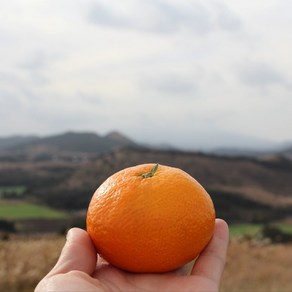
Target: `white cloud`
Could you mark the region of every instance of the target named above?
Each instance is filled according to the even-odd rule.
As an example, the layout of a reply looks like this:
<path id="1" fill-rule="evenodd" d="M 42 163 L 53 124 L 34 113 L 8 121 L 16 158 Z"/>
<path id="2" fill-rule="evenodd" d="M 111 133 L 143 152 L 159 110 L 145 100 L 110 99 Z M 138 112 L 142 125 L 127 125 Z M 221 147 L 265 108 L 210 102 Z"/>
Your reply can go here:
<path id="1" fill-rule="evenodd" d="M 261 86 L 259 87 L 268 86 L 272 86 L 276 84 L 285 85 L 289 86 L 288 85 L 286 78 L 269 65 L 261 62 L 246 62 L 242 64 L 241 65 L 239 69 L 239 76 L 242 80 L 245 83 L 252 86 Z"/>
<path id="2" fill-rule="evenodd" d="M 112 27 L 118 29 L 131 29 L 143 32 L 160 33 L 173 33 L 185 30 L 201 35 L 204 35 L 209 32 L 218 28 L 223 30 L 232 31 L 239 29 L 240 25 L 239 19 L 221 2 L 217 3 L 196 1 L 180 1 L 160 0 L 140 1 L 128 0 L 119 4 L 114 1 L 94 1 L 89 10 L 88 19 L 92 22 L 98 25 Z"/>

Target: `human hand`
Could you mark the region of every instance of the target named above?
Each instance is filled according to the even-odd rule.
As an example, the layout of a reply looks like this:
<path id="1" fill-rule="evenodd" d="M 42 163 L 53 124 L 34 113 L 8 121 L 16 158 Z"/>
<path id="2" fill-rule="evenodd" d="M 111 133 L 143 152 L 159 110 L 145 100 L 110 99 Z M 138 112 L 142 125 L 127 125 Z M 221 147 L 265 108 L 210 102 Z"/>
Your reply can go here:
<path id="1" fill-rule="evenodd" d="M 189 275 L 181 275 L 181 270 L 159 274 L 136 274 L 123 271 L 105 262 L 97 253 L 86 231 L 76 228 L 69 230 L 66 243 L 61 253 L 59 260 L 55 266 L 40 282 L 36 287 L 35 292 L 48 291 L 218 291 L 224 267 L 228 244 L 228 227 L 225 221 L 220 219 L 216 219 L 214 234 L 211 240 L 207 246 L 197 259 Z"/>

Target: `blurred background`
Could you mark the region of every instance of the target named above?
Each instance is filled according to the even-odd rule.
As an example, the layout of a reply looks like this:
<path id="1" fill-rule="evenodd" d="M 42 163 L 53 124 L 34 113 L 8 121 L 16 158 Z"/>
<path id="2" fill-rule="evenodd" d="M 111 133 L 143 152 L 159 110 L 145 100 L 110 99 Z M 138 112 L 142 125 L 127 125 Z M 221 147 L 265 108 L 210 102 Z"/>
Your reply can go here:
<path id="1" fill-rule="evenodd" d="M 95 189 L 110 175 L 123 168 L 140 163 L 156 162 L 181 168 L 196 178 L 209 192 L 215 204 L 217 216 L 225 219 L 230 225 L 231 238 L 227 264 L 222 283 L 221 291 L 292 291 L 292 286 L 289 271 L 292 260 L 292 97 L 292 41 L 290 37 L 292 30 L 292 2 L 287 0 L 250 1 L 212 0 L 135 0 L 114 1 L 108 0 L 37 1 L 3 0 L 0 4 L 0 218 L 0 291 L 30 291 L 55 263 L 64 242 L 64 235 L 71 226 L 85 227 L 86 208 Z"/>

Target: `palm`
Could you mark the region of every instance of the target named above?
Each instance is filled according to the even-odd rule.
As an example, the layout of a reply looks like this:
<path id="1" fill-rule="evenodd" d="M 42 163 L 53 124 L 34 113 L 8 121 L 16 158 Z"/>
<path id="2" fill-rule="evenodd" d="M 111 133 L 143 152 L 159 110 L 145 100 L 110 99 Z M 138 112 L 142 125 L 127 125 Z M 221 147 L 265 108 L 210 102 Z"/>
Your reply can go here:
<path id="1" fill-rule="evenodd" d="M 186 275 L 185 270 L 181 269 L 173 272 L 158 274 L 139 274 L 129 273 L 116 268 L 106 263 L 99 258 L 97 262 L 97 254 L 86 232 L 79 229 L 73 229 L 61 254 L 59 261 L 49 274 L 40 282 L 35 291 L 217 291 L 222 273 L 227 249 L 228 237 L 228 229 L 226 223 L 221 220 L 216 220 L 215 233 L 210 243 L 197 260 L 189 275 Z"/>
<path id="2" fill-rule="evenodd" d="M 135 290 L 142 291 L 190 291 L 194 291 L 194 286 L 199 291 L 215 291 L 218 285 L 213 281 L 209 279 L 199 276 L 195 276 L 189 277 L 185 275 L 180 275 L 179 273 L 173 272 L 161 274 L 135 274 L 124 272 L 109 265 L 101 268 L 100 270 L 96 271 L 93 277 L 98 279 L 97 284 L 107 288 L 111 291 L 119 290 L 126 291 L 131 291 Z"/>

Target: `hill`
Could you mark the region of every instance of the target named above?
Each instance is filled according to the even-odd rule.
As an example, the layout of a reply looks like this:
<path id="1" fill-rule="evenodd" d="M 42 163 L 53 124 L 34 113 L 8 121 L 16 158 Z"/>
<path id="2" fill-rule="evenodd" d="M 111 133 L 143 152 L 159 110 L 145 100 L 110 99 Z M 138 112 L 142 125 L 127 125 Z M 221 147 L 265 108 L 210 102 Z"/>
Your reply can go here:
<path id="1" fill-rule="evenodd" d="M 22 138 L 17 144 L 14 138 L 2 138 L 0 141 L 0 148 L 2 144 L 2 155 L 0 154 L 0 159 L 5 157 L 6 160 L 11 159 L 15 161 L 24 160 L 71 160 L 90 159 L 99 155 L 117 148 L 136 144 L 134 142 L 125 136 L 117 132 L 113 132 L 103 136 L 94 133 L 78 132 L 68 132 L 62 134 L 45 137 L 44 138 L 26 139 Z M 14 141 L 15 143 L 9 142 L 10 141 Z"/>
<path id="2" fill-rule="evenodd" d="M 196 152 L 167 149 L 162 150 L 142 147 L 120 133 L 113 132 L 103 136 L 92 133 L 82 133 L 68 132 L 63 134 L 34 139 L 8 147 L 0 152 L 0 188 L 23 189 L 22 197 L 26 200 L 43 204 L 63 210 L 79 210 L 86 209 L 94 190 L 109 176 L 115 172 L 129 166 L 149 162 L 163 164 L 181 168 L 197 179 L 207 190 L 213 198 L 218 216 L 234 222 L 263 222 L 286 219 L 292 215 L 292 161 L 286 158 L 279 152 L 271 155 L 255 157 L 233 156 L 226 156 Z M 13 197 L 12 192 L 4 192 L 6 197 Z M 19 198 L 18 193 L 13 196 Z"/>
<path id="3" fill-rule="evenodd" d="M 35 135 L 27 136 L 22 136 L 0 137 L 0 162 L 4 155 L 7 159 L 22 160 L 39 160 L 62 159 L 81 159 L 85 157 L 90 159 L 104 153 L 120 147 L 138 145 L 133 140 L 116 131 L 111 132 L 103 136 L 90 132 L 77 132 L 69 131 L 69 132 L 43 137 L 42 138 Z M 256 144 L 253 149 L 253 146 L 244 147 L 244 143 L 238 147 L 233 146 L 211 149 L 200 149 L 206 153 L 227 157 L 245 157 L 271 159 L 282 157 L 292 160 L 292 150 L 291 143 L 279 144 L 264 143 L 262 140 L 262 144 Z M 171 143 L 158 145 L 144 144 L 144 147 L 155 149 L 170 150 L 181 149 L 173 146 Z M 260 145 L 265 145 L 261 149 Z"/>
<path id="4" fill-rule="evenodd" d="M 280 157 L 292 160 L 292 147 L 290 146 L 279 146 L 269 150 L 260 149 L 244 148 L 235 148 L 229 147 L 214 149 L 212 151 L 208 151 L 208 153 L 211 153 L 219 156 L 234 157 L 248 157 L 253 158 L 268 159 L 272 159 L 276 158 L 277 159 Z"/>
<path id="5" fill-rule="evenodd" d="M 291 160 L 292 160 L 292 146 L 289 146 L 277 152 L 277 154 L 281 155 Z"/>
<path id="6" fill-rule="evenodd" d="M 24 161 L 20 163 L 0 163 L 0 186 L 24 186 L 27 191 L 25 195 L 32 200 L 58 209 L 77 210 L 86 209 L 94 191 L 107 177 L 119 170 L 136 164 L 153 162 L 181 168 L 197 179 L 209 192 L 215 204 L 218 216 L 233 222 L 265 222 L 286 219 L 292 215 L 292 162 L 288 160 L 263 161 L 249 158 L 228 158 L 194 152 L 186 152 L 170 150 L 156 150 L 133 146 L 113 150 L 88 161 L 62 161 L 58 160 L 46 161 Z"/>
<path id="7" fill-rule="evenodd" d="M 29 149 L 29 151 L 35 150 L 37 148 L 41 147 L 45 147 L 49 150 L 53 151 L 55 150 L 63 152 L 72 152 L 95 153 L 100 153 L 105 152 L 117 147 L 123 146 L 135 143 L 121 134 L 116 132 L 111 133 L 105 136 L 101 136 L 97 134 L 93 133 L 86 133 L 68 132 L 63 134 L 52 136 L 47 137 L 38 140 L 31 143 L 27 143 L 14 148 L 20 150 L 25 150 Z"/>
<path id="8" fill-rule="evenodd" d="M 39 139 L 39 137 L 35 136 L 13 136 L 9 137 L 0 137 L 0 150 L 9 149 L 13 147 L 28 143 L 35 141 Z"/>

